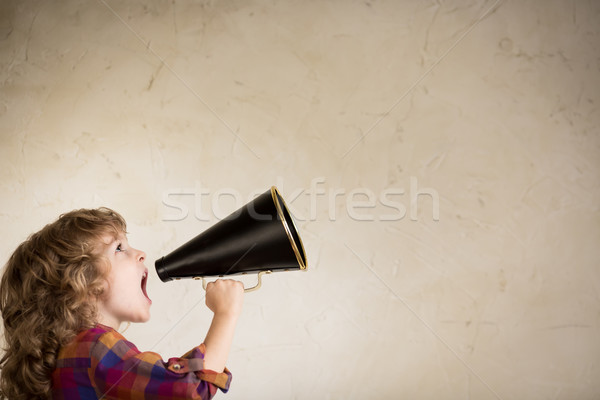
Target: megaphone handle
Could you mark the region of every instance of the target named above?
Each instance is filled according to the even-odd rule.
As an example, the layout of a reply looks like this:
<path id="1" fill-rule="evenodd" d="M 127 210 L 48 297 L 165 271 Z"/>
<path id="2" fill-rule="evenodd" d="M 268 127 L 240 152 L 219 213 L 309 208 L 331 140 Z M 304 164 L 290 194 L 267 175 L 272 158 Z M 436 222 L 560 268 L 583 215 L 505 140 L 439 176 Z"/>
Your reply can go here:
<path id="1" fill-rule="evenodd" d="M 251 292 L 256 290 L 260 288 L 262 283 L 261 278 L 263 274 L 269 274 L 273 271 L 267 270 L 266 270 L 258 273 L 258 281 L 256 285 L 252 287 L 244 289 L 244 292 Z M 205 291 L 206 291 L 206 287 L 207 283 L 204 277 L 200 277 L 202 281 L 202 286 Z"/>

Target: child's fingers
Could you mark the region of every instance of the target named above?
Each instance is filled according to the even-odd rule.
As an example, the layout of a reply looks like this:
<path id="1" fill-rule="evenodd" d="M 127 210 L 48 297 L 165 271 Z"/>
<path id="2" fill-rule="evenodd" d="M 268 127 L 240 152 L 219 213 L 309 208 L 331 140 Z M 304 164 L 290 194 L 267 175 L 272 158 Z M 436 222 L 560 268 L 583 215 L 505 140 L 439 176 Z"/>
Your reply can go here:
<path id="1" fill-rule="evenodd" d="M 226 289 L 230 288 L 239 289 L 239 288 L 243 289 L 243 285 L 242 282 L 236 280 L 230 279 L 222 279 L 220 278 L 215 281 L 209 282 L 207 285 L 207 290 L 212 287 L 218 287 L 222 289 Z"/>
<path id="2" fill-rule="evenodd" d="M 241 282 L 229 279 L 218 279 L 217 281 L 211 282 L 207 285 L 206 292 L 206 305 L 215 313 L 231 313 L 238 314 L 241 310 L 243 299 L 243 285 Z"/>

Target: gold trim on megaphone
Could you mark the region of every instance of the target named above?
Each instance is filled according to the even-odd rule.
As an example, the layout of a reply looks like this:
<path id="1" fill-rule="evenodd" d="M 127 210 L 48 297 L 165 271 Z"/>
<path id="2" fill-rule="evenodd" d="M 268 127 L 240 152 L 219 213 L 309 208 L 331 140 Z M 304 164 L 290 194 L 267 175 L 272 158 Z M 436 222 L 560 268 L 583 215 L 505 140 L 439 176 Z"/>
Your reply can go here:
<path id="1" fill-rule="evenodd" d="M 306 255 L 304 247 L 293 218 L 283 198 L 278 190 L 275 186 L 271 186 L 271 194 L 279 216 L 283 225 L 298 262 L 301 270 L 305 270 L 307 268 L 306 263 Z M 285 216 L 285 214 L 289 215 L 289 220 L 291 224 L 299 243 L 300 249 L 297 245 L 289 225 L 288 224 L 288 220 Z"/>

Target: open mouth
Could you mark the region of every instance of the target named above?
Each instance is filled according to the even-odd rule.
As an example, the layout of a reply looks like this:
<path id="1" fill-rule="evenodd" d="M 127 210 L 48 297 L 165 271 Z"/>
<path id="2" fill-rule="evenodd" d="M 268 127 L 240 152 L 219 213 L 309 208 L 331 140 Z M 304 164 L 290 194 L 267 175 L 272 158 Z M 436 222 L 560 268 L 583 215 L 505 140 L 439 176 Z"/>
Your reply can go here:
<path id="1" fill-rule="evenodd" d="M 141 285 L 141 289 L 144 295 L 148 300 L 151 304 L 152 303 L 151 299 L 149 297 L 146 290 L 148 274 L 148 271 L 146 270 L 143 275 L 142 278 Z"/>

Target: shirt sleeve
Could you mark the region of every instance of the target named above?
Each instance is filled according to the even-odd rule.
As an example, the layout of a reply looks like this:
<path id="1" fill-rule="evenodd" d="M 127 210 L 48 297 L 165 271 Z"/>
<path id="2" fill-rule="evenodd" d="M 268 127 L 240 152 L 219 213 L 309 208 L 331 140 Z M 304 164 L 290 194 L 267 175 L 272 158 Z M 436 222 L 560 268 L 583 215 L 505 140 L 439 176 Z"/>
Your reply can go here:
<path id="1" fill-rule="evenodd" d="M 149 400 L 210 399 L 217 393 L 217 388 L 224 392 L 228 391 L 231 380 L 231 373 L 226 369 L 221 373 L 203 369 L 205 348 L 203 344 L 193 349 L 180 358 L 171 358 L 165 363 L 159 354 L 152 352 L 140 352 L 132 343 L 127 341 L 119 334 L 113 331 L 102 335 L 91 350 L 91 361 L 90 378 L 104 399 L 142 399 Z"/>

